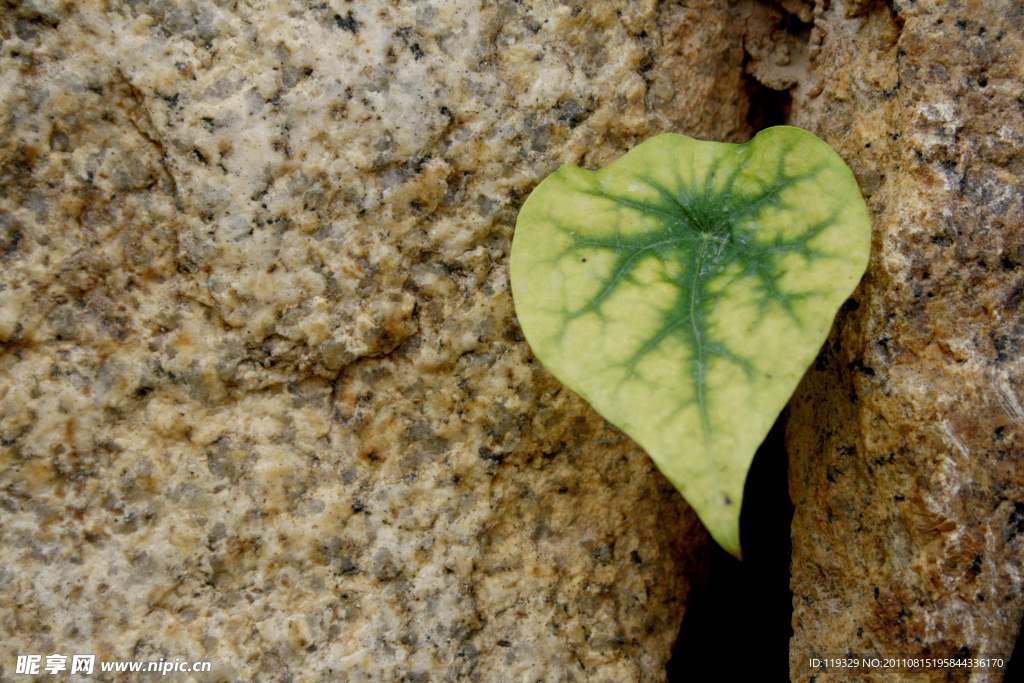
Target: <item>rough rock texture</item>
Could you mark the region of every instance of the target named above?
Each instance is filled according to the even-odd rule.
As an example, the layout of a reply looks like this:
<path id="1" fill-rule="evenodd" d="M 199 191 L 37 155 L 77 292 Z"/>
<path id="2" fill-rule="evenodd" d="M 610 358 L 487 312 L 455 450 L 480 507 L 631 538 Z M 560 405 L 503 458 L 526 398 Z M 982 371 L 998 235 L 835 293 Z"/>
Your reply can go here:
<path id="1" fill-rule="evenodd" d="M 698 575 L 707 538 L 694 516 L 638 448 L 557 384 L 531 357 L 516 325 L 506 277 L 514 212 L 534 184 L 561 164 L 604 165 L 643 138 L 668 130 L 735 142 L 749 137 L 741 35 L 725 2 L 413 2 L 235 4 L 231 2 L 60 3 L 40 0 L 0 11 L 0 680 L 15 680 L 15 654 L 96 653 L 100 660 L 182 658 L 214 663 L 198 680 L 481 681 L 661 681 L 690 585 Z"/>
<path id="2" fill-rule="evenodd" d="M 872 212 L 875 234 L 872 261 L 859 293 L 850 301 L 834 335 L 792 402 L 787 438 L 791 461 L 790 493 L 796 507 L 793 529 L 794 638 L 791 645 L 792 681 L 896 681 L 910 678 L 906 672 L 815 673 L 805 663 L 810 654 L 874 653 L 907 656 L 1010 656 L 1024 607 L 1024 294 L 1024 26 L 1024 8 L 1016 1 L 955 2 L 899 0 L 895 2 L 835 2 L 816 6 L 811 52 L 811 78 L 797 90 L 793 123 L 814 131 L 835 147 L 854 169 Z M 967 670 L 914 673 L 913 680 L 968 680 Z M 974 673 L 970 681 L 1000 681 L 1000 673 Z"/>

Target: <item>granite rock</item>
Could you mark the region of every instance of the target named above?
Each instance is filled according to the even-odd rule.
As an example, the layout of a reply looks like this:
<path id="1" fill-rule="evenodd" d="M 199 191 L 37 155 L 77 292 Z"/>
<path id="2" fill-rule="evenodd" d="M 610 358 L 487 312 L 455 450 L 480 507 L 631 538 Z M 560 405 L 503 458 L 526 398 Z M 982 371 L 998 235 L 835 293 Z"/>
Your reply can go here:
<path id="1" fill-rule="evenodd" d="M 237 3 L 216 1 L 100 3 L 35 0 L 0 13 L 0 677 L 12 681 L 15 654 L 94 653 L 102 660 L 204 660 L 214 668 L 195 680 L 482 681 L 660 681 L 692 585 L 700 576 L 707 536 L 693 514 L 636 446 L 560 385 L 532 358 L 515 322 L 506 264 L 516 210 L 533 185 L 563 163 L 602 166 L 645 137 L 670 130 L 723 141 L 749 138 L 742 41 L 725 2 L 431 2 Z"/>
<path id="2" fill-rule="evenodd" d="M 1024 84 L 1024 14 L 1018 1 L 819 2 L 814 11 L 809 77 L 794 91 L 793 122 L 822 136 L 849 162 L 861 186 L 874 221 L 872 261 L 861 287 L 844 309 L 833 335 L 792 401 L 786 440 L 790 454 L 790 493 L 794 503 L 792 578 L 794 608 L 790 674 L 793 681 L 1001 680 L 1001 673 L 961 670 L 818 672 L 807 667 L 812 655 L 885 654 L 900 656 L 1010 657 L 1024 609 L 1024 360 L 1021 355 L 1024 336 L 1024 120 L 1020 114 Z"/>

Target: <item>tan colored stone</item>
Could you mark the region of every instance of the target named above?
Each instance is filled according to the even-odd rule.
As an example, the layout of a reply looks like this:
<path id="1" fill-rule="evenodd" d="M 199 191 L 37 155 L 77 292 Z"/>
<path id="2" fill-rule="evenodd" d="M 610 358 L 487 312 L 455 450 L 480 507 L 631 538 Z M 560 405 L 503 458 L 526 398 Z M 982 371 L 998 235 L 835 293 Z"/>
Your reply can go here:
<path id="1" fill-rule="evenodd" d="M 908 656 L 1010 656 L 1024 609 L 1024 452 L 1022 446 L 1024 362 L 1021 357 L 1024 238 L 1024 120 L 1022 116 L 1024 20 L 1019 3 L 1006 1 L 953 3 L 951 2 L 834 3 L 814 15 L 820 48 L 812 58 L 811 78 L 798 88 L 794 122 L 815 132 L 837 149 L 856 173 L 873 217 L 875 238 L 870 269 L 818 360 L 792 402 L 787 437 L 791 460 L 790 494 L 797 507 L 793 525 L 794 637 L 791 648 L 792 681 L 968 680 L 964 669 L 903 672 L 815 673 L 806 667 L 808 655 L 863 653 Z M 999 681 L 1000 673 L 973 673 L 970 681 Z"/>
<path id="2" fill-rule="evenodd" d="M 182 658 L 213 662 L 214 671 L 196 680 L 485 681 L 660 681 L 707 540 L 696 518 L 637 447 L 559 385 L 533 360 L 516 324 L 508 288 L 507 257 L 516 210 L 535 183 L 561 164 L 603 165 L 646 137 L 671 129 L 716 140 L 747 137 L 740 36 L 725 24 L 727 2 L 557 2 L 278 3 L 254 6 L 225 2 L 40 3 L 0 13 L 0 617 L 2 676 L 16 654 L 93 652 L 102 660 Z M 699 69 L 682 59 L 700 46 Z"/>

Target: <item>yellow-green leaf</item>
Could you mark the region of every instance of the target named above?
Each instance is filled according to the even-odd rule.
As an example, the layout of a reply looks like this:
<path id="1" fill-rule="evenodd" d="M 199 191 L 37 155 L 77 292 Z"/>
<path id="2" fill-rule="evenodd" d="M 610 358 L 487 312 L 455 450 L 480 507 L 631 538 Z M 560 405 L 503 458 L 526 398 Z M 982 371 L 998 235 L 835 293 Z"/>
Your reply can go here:
<path id="1" fill-rule="evenodd" d="M 870 221 L 853 174 L 830 146 L 801 129 L 775 126 L 742 145 L 704 142 L 673 134 L 652 138 L 596 173 L 567 165 L 543 181 L 526 200 L 518 219 L 511 255 L 512 289 L 519 321 L 536 356 L 557 378 L 640 444 L 696 511 L 714 538 L 729 552 L 740 555 L 739 518 L 745 481 L 753 456 L 825 340 L 839 306 L 850 296 L 866 268 L 870 246 Z"/>

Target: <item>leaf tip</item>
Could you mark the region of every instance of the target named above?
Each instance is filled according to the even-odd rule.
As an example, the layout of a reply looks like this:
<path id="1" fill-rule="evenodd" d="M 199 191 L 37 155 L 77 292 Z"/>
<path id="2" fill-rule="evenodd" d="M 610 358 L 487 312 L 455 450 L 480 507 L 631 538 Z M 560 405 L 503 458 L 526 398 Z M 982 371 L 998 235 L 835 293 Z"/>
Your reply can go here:
<path id="1" fill-rule="evenodd" d="M 709 530 L 712 537 L 723 549 L 738 560 L 742 561 L 742 551 L 739 536 L 738 523 L 735 527 L 725 530 Z"/>

